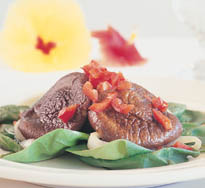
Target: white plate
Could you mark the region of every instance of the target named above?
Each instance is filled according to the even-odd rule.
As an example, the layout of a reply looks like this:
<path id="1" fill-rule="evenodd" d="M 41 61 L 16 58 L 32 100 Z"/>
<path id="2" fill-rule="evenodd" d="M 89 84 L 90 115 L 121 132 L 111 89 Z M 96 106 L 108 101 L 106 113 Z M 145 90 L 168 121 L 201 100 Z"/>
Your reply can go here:
<path id="1" fill-rule="evenodd" d="M 24 181 L 39 184 L 62 187 L 66 186 L 73 187 L 119 187 L 142 186 L 150 186 L 162 184 L 166 184 L 196 179 L 201 178 L 205 178 L 205 156 L 201 155 L 201 156 L 189 162 L 175 165 L 154 168 L 126 170 L 108 170 L 92 167 L 85 164 L 69 155 L 63 157 L 33 164 L 23 164 L 0 160 L 0 177 L 10 179 Z M 194 81 L 183 81 L 166 78 L 140 78 L 136 76 L 133 70 L 124 73 L 128 79 L 140 84 L 151 91 L 169 101 L 185 103 L 191 108 L 205 111 L 205 83 Z M 50 87 L 63 73 L 49 74 L 42 74 L 34 75 L 11 72 L 1 72 L 1 77 L 0 82 L 1 92 L 0 105 L 4 104 L 17 103 L 35 94 L 41 93 Z"/>

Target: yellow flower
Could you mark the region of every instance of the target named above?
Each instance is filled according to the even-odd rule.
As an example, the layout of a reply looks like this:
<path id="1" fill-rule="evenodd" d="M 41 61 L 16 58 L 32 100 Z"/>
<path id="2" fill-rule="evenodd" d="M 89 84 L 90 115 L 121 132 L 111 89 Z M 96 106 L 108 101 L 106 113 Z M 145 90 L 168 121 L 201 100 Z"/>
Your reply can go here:
<path id="1" fill-rule="evenodd" d="M 77 3 L 72 0 L 17 0 L 9 9 L 7 18 L 3 29 L 0 34 L 0 55 L 3 59 L 6 62 L 15 69 L 28 72 L 45 72 L 50 71 L 70 69 L 78 67 L 78 68 L 89 61 L 89 57 L 91 48 L 90 34 L 85 25 L 84 18 L 81 10 Z"/>

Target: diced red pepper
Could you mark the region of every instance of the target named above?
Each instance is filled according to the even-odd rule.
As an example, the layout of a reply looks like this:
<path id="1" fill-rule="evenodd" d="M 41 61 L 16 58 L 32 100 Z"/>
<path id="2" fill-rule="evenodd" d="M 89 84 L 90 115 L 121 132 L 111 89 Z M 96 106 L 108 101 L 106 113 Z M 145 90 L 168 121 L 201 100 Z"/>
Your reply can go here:
<path id="1" fill-rule="evenodd" d="M 193 150 L 193 148 L 178 141 L 172 146 L 172 147 L 184 149 L 189 150 Z"/>
<path id="2" fill-rule="evenodd" d="M 125 81 L 121 81 L 118 83 L 117 90 L 121 91 L 122 90 L 127 90 L 131 88 L 132 86 L 132 85 L 129 81 L 123 80 Z"/>
<path id="3" fill-rule="evenodd" d="M 124 81 L 125 79 L 123 75 L 121 74 L 123 73 L 118 72 L 120 73 L 111 72 L 110 75 L 110 82 L 112 86 L 117 86 L 117 85 L 120 81 Z"/>
<path id="4" fill-rule="evenodd" d="M 108 93 L 106 98 L 111 100 L 111 101 L 117 97 L 118 93 L 116 92 L 112 92 Z"/>
<path id="5" fill-rule="evenodd" d="M 55 42 L 51 42 L 51 41 L 47 43 L 45 43 L 41 37 L 37 37 L 37 43 L 35 47 L 37 48 L 35 49 L 41 50 L 41 52 L 47 55 L 49 55 L 51 50 L 56 47 L 56 43 Z"/>
<path id="6" fill-rule="evenodd" d="M 92 85 L 88 80 L 83 86 L 83 92 L 88 98 L 94 102 L 96 102 L 98 99 L 98 92 L 95 88 L 94 90 Z"/>
<path id="7" fill-rule="evenodd" d="M 89 108 L 89 110 L 94 111 L 98 113 L 104 111 L 105 110 L 110 106 L 111 100 L 107 99 L 104 99 L 102 102 L 98 103 L 93 103 Z"/>
<path id="8" fill-rule="evenodd" d="M 152 109 L 154 117 L 164 128 L 166 130 L 171 130 L 172 128 L 172 124 L 170 119 L 163 114 L 163 113 L 158 110 L 154 109 Z"/>
<path id="9" fill-rule="evenodd" d="M 83 67 L 83 69 L 86 74 L 89 78 L 89 80 L 92 84 L 95 89 L 99 83 L 105 81 L 106 81 L 110 78 L 109 77 L 110 72 L 105 68 L 100 66 L 97 62 L 93 61 L 91 61 L 91 63 Z"/>
<path id="10" fill-rule="evenodd" d="M 110 76 L 110 73 L 107 71 L 99 72 L 94 69 L 90 71 L 91 73 L 89 77 L 89 80 L 92 84 L 95 89 L 99 83 L 103 82 L 108 80 Z"/>
<path id="11" fill-rule="evenodd" d="M 99 83 L 97 87 L 97 90 L 100 92 L 106 91 L 112 89 L 112 85 L 107 81 L 104 81 L 104 82 Z"/>
<path id="12" fill-rule="evenodd" d="M 107 71 L 107 69 L 103 67 L 99 66 L 101 65 L 99 64 L 95 61 L 93 59 L 90 63 L 90 64 L 83 66 L 83 68 L 82 68 L 88 77 L 91 73 L 89 72 L 94 69 L 97 71 L 98 69 L 98 72 L 102 72 Z M 94 72 L 93 73 L 94 75 Z"/>
<path id="13" fill-rule="evenodd" d="M 120 91 L 122 87 L 123 88 L 125 89 L 130 87 L 130 86 L 129 82 L 123 82 L 121 81 L 125 81 L 125 79 L 122 73 L 109 72 L 106 68 L 100 66 L 97 62 L 93 61 L 88 65 L 84 66 L 83 69 L 86 74 L 89 78 L 89 80 L 93 86 L 93 88 L 97 88 L 98 85 L 103 82 L 109 82 L 113 88 L 117 87 L 118 85 L 119 84 L 119 89 Z M 118 83 L 122 82 L 121 84 Z M 125 84 L 122 84 L 123 83 Z"/>
<path id="14" fill-rule="evenodd" d="M 152 100 L 152 105 L 156 108 L 160 110 L 161 112 L 165 112 L 166 111 L 168 107 L 168 103 L 164 101 L 159 97 L 154 97 Z"/>
<path id="15" fill-rule="evenodd" d="M 78 104 L 73 104 L 75 105 L 71 105 L 69 106 L 64 108 L 59 112 L 58 117 L 60 119 L 65 123 L 67 123 L 74 115 L 78 106 Z"/>
<path id="16" fill-rule="evenodd" d="M 99 103 L 95 103 L 90 106 L 89 109 L 98 113 L 99 112 L 101 112 L 105 110 L 110 106 L 113 99 L 117 97 L 117 93 L 115 92 L 110 92 L 112 93 L 108 93 L 108 95 L 103 101 Z"/>
<path id="17" fill-rule="evenodd" d="M 116 111 L 123 114 L 128 114 L 134 107 L 134 105 L 130 104 L 123 104 L 121 99 L 117 98 L 116 98 L 112 100 L 112 106 L 114 109 Z"/>

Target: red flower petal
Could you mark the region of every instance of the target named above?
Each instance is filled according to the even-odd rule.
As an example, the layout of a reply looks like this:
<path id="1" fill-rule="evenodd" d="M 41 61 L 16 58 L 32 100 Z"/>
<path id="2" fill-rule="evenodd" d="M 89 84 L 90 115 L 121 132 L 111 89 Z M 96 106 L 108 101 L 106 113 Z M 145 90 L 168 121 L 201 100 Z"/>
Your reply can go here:
<path id="1" fill-rule="evenodd" d="M 142 57 L 136 48 L 134 44 L 131 44 L 122 37 L 119 32 L 117 32 L 114 28 L 110 27 L 109 26 L 107 30 L 97 31 L 92 32 L 92 36 L 99 39 L 100 44 L 101 46 L 101 50 L 103 54 L 106 58 L 112 62 L 114 61 L 116 63 L 122 65 L 136 65 L 146 61 L 146 59 Z"/>

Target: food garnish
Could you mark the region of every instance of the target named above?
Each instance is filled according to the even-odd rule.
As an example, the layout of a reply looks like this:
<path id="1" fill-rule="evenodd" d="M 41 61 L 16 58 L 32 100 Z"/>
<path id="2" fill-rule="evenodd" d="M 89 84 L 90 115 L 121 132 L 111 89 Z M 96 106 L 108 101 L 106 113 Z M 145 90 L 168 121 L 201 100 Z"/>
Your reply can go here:
<path id="1" fill-rule="evenodd" d="M 59 113 L 58 118 L 60 119 L 65 123 L 67 123 L 74 115 L 77 109 L 78 105 L 76 104 L 72 105 L 71 105 L 67 107 L 64 107 Z"/>
<path id="2" fill-rule="evenodd" d="M 109 90 L 113 89 L 112 88 L 112 85 L 107 81 L 103 81 L 105 82 L 102 82 L 97 85 L 97 89 L 99 92 L 103 92 Z"/>
<path id="3" fill-rule="evenodd" d="M 163 100 L 159 97 L 155 97 L 152 99 L 152 103 L 153 107 L 154 107 L 161 111 L 162 112 L 166 112 L 166 111 L 168 107 L 168 103 Z"/>
<path id="4" fill-rule="evenodd" d="M 172 146 L 172 147 L 184 149 L 189 150 L 193 150 L 193 148 L 178 141 Z"/>
<path id="5" fill-rule="evenodd" d="M 172 128 L 172 124 L 170 119 L 163 114 L 163 113 L 158 110 L 154 109 L 152 109 L 154 117 L 164 128 L 166 130 L 171 130 Z"/>
<path id="6" fill-rule="evenodd" d="M 116 111 L 123 114 L 128 114 L 134 107 L 134 105 L 132 104 L 123 104 L 122 100 L 118 98 L 116 98 L 112 100 L 112 106 L 115 110 Z"/>
<path id="7" fill-rule="evenodd" d="M 125 79 L 122 73 L 117 73 L 108 71 L 105 67 L 103 67 L 95 61 L 93 61 L 88 65 L 84 66 L 83 69 L 85 73 L 88 77 L 90 82 L 86 82 L 83 87 L 83 91 L 85 95 L 89 97 L 89 99 L 93 101 L 94 103 L 88 108 L 96 112 L 101 112 L 107 109 L 111 106 L 110 105 L 112 102 L 112 107 L 118 112 L 124 114 L 128 114 L 134 107 L 133 105 L 129 104 L 123 104 L 123 103 L 120 99 L 116 99 L 118 90 L 119 91 L 127 90 L 132 87 L 132 85 L 129 81 L 125 80 Z M 99 93 L 101 93 L 108 90 L 112 90 L 112 92 L 107 94 L 106 98 L 100 102 L 96 103 L 94 102 L 97 102 Z"/>
<path id="8" fill-rule="evenodd" d="M 94 103 L 88 108 L 91 110 L 97 112 L 102 112 L 110 107 L 111 104 L 114 98 L 115 99 L 117 97 L 117 93 L 115 92 L 110 92 L 112 93 L 108 93 L 107 97 L 102 101 L 98 103 Z"/>
<path id="9" fill-rule="evenodd" d="M 83 91 L 85 95 L 89 97 L 89 99 L 93 101 L 93 102 L 97 102 L 98 98 L 98 91 L 95 89 L 93 89 L 93 84 L 92 86 L 91 82 L 87 81 L 83 86 Z"/>
<path id="10" fill-rule="evenodd" d="M 132 86 L 133 85 L 129 82 L 125 80 L 124 81 L 120 81 L 117 86 L 117 90 L 121 91 L 122 90 L 127 90 L 131 88 Z"/>

